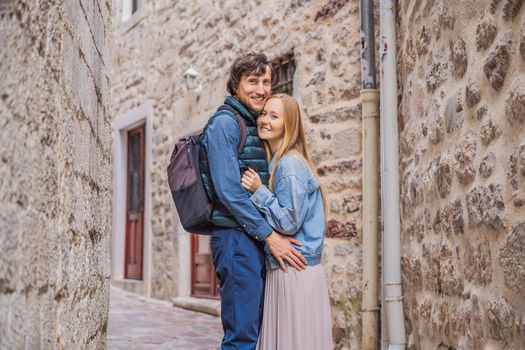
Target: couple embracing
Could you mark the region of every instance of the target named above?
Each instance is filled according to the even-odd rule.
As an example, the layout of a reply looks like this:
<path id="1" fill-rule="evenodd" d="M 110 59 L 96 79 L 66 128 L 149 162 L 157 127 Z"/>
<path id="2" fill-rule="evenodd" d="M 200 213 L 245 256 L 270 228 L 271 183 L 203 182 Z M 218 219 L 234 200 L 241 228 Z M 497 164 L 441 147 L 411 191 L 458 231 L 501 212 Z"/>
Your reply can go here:
<path id="1" fill-rule="evenodd" d="M 272 66 L 263 53 L 248 53 L 238 57 L 231 66 L 227 88 L 230 95 L 208 124 L 203 135 L 203 143 L 207 153 L 210 183 L 218 199 L 212 215 L 214 227 L 211 240 L 213 262 L 220 281 L 221 316 L 224 333 L 221 349 L 298 350 L 332 350 L 331 316 L 326 278 L 321 263 L 324 237 L 326 202 L 308 155 L 303 125 L 298 104 L 293 97 L 283 94 L 271 95 Z M 237 149 L 241 139 L 241 127 L 231 111 L 241 116 L 246 126 L 246 143 L 240 154 Z"/>

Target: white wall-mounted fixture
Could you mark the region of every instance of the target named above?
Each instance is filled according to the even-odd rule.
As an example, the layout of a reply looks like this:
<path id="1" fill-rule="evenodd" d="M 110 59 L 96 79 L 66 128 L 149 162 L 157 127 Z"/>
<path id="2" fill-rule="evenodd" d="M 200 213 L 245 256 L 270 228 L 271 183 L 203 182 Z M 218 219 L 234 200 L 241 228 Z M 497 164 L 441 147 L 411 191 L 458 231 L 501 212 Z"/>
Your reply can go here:
<path id="1" fill-rule="evenodd" d="M 183 74 L 184 81 L 187 88 L 189 90 L 200 92 L 202 91 L 202 86 L 199 82 L 199 72 L 194 69 L 194 68 L 190 66 Z"/>

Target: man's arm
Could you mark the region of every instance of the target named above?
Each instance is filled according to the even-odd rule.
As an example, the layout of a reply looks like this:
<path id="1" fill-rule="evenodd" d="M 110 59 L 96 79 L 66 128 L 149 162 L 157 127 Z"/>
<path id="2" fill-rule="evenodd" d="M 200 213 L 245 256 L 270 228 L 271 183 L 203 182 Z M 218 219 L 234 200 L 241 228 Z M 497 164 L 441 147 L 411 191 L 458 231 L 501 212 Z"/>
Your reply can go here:
<path id="1" fill-rule="evenodd" d="M 237 121 L 228 115 L 218 115 L 207 128 L 206 141 L 208 160 L 212 181 L 219 200 L 220 200 L 248 234 L 260 241 L 264 240 L 272 231 L 271 227 L 262 216 L 251 202 L 247 193 L 242 187 L 240 183 L 240 174 L 238 160 L 237 148 L 240 141 L 240 130 Z"/>

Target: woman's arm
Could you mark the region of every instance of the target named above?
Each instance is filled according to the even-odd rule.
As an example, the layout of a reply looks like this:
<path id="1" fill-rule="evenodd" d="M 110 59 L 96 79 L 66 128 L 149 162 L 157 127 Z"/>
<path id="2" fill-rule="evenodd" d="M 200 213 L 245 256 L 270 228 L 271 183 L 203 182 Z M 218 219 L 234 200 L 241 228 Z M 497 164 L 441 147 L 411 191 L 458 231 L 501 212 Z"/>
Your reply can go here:
<path id="1" fill-rule="evenodd" d="M 303 180 L 294 175 L 288 175 L 283 177 L 276 181 L 275 194 L 271 192 L 268 188 L 259 183 L 252 173 L 251 175 L 243 177 L 242 185 L 249 190 L 257 189 L 250 198 L 254 204 L 261 212 L 269 224 L 278 232 L 288 235 L 294 235 L 302 225 L 307 211 L 305 204 L 305 200 L 307 196 L 306 187 Z"/>

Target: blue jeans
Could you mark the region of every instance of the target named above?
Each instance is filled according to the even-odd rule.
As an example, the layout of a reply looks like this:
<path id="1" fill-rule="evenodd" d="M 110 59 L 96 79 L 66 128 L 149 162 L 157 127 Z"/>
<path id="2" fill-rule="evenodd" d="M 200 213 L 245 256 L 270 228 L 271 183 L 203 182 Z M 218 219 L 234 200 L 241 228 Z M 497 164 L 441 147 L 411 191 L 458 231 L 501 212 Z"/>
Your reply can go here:
<path id="1" fill-rule="evenodd" d="M 232 349 L 253 350 L 256 346 L 262 318 L 264 295 L 265 270 L 264 261 L 263 243 L 256 240 L 240 229 L 234 228 L 217 228 L 212 232 L 211 245 L 213 261 L 220 283 L 221 305 L 221 316 L 224 334 L 221 346 L 222 350 Z"/>

